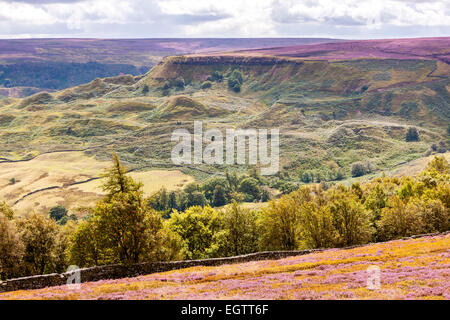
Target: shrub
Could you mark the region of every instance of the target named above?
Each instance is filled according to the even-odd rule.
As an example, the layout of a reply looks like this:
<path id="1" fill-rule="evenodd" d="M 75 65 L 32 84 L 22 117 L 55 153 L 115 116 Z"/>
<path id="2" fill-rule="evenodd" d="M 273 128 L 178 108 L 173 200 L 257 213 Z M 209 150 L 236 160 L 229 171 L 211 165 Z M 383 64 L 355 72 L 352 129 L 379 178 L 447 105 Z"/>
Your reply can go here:
<path id="1" fill-rule="evenodd" d="M 240 92 L 242 83 L 243 83 L 243 76 L 240 70 L 235 69 L 231 74 L 230 78 L 228 80 L 228 84 L 229 88 L 236 92 Z"/>
<path id="2" fill-rule="evenodd" d="M 201 88 L 204 89 L 211 88 L 212 84 L 211 81 L 205 81 L 201 84 Z"/>
<path id="3" fill-rule="evenodd" d="M 220 185 L 217 185 L 214 190 L 214 192 L 212 200 L 212 205 L 215 206 L 222 206 L 226 204 L 227 202 L 226 191 L 224 187 Z"/>
<path id="4" fill-rule="evenodd" d="M 259 182 L 255 179 L 250 177 L 246 177 L 248 178 L 245 178 L 240 182 L 238 191 L 243 193 L 244 195 L 245 193 L 246 201 L 248 201 L 259 200 L 261 191 L 259 186 Z"/>
<path id="5" fill-rule="evenodd" d="M 372 166 L 370 162 L 368 161 L 364 163 L 360 162 L 357 162 L 352 165 L 352 170 L 351 168 L 352 175 L 353 177 L 357 177 L 362 176 L 371 172 L 373 171 Z"/>
<path id="6" fill-rule="evenodd" d="M 67 216 L 67 212 L 68 212 L 66 208 L 60 205 L 58 205 L 56 206 L 51 208 L 49 212 L 49 214 L 50 218 L 56 221 L 60 221 L 63 217 Z"/>
<path id="7" fill-rule="evenodd" d="M 212 79 L 217 82 L 221 82 L 223 78 L 223 74 L 218 71 L 214 71 L 212 75 Z"/>
<path id="8" fill-rule="evenodd" d="M 437 149 L 436 151 L 439 153 L 445 153 L 447 150 L 447 146 L 445 141 L 441 140 L 438 144 Z"/>
<path id="9" fill-rule="evenodd" d="M 408 142 L 414 141 L 418 141 L 419 139 L 419 134 L 416 128 L 414 127 L 409 127 L 406 133 L 405 140 Z"/>
<path id="10" fill-rule="evenodd" d="M 183 78 L 181 77 L 176 78 L 173 82 L 173 83 L 176 88 L 181 90 L 184 89 L 185 85 L 185 82 Z"/>
<path id="11" fill-rule="evenodd" d="M 4 202 L 0 202 L 0 215 L 2 215 L 3 214 L 7 219 L 12 220 L 14 217 L 14 211 L 3 201 Z"/>

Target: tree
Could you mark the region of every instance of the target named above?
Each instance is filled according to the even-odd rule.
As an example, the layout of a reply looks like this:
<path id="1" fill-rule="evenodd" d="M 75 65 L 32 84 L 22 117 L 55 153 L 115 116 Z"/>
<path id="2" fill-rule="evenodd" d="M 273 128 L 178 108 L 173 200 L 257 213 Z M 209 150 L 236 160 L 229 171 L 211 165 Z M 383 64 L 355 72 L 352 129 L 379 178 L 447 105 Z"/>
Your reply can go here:
<path id="1" fill-rule="evenodd" d="M 52 269 L 52 263 L 53 253 L 56 243 L 56 238 L 59 231 L 59 228 L 56 222 L 41 215 L 33 213 L 25 218 L 21 218 L 17 220 L 17 226 L 24 249 L 23 262 L 25 273 L 28 275 L 44 274 Z"/>
<path id="2" fill-rule="evenodd" d="M 331 214 L 327 207 L 321 206 L 315 201 L 307 201 L 300 208 L 300 222 L 302 238 L 305 239 L 307 246 L 313 248 L 322 248 L 333 247 L 336 242 L 337 235 L 333 225 L 332 215 Z"/>
<path id="3" fill-rule="evenodd" d="M 69 245 L 68 254 L 70 263 L 82 267 L 96 266 L 107 263 L 114 262 L 102 249 L 100 234 L 97 229 L 97 224 L 94 217 L 86 221 L 83 221 L 79 224 L 69 240 Z"/>
<path id="4" fill-rule="evenodd" d="M 291 196 L 288 195 L 281 198 L 277 201 L 273 201 L 269 202 L 269 207 L 264 209 L 259 220 L 260 232 L 261 236 L 260 241 L 260 248 L 263 250 L 293 250 L 298 248 L 299 244 L 299 235 L 298 230 L 300 218 L 299 212 L 294 200 Z"/>
<path id="5" fill-rule="evenodd" d="M 169 200 L 169 197 L 167 193 L 167 191 L 164 187 L 160 189 L 160 190 L 150 197 L 149 201 L 149 205 L 154 209 L 158 211 L 164 211 L 168 209 L 169 208 L 168 204 Z"/>
<path id="6" fill-rule="evenodd" d="M 20 275 L 20 270 L 19 270 L 24 248 L 17 231 L 15 226 L 11 220 L 4 213 L 0 211 L 0 280 L 5 280 L 9 278 L 15 277 Z"/>
<path id="7" fill-rule="evenodd" d="M 227 202 L 226 196 L 226 192 L 224 187 L 220 185 L 217 185 L 214 190 L 214 192 L 212 202 L 212 206 L 222 206 L 226 204 Z"/>
<path id="8" fill-rule="evenodd" d="M 58 205 L 56 206 L 51 208 L 49 212 L 49 214 L 50 218 L 56 221 L 58 221 L 62 219 L 63 217 L 67 216 L 67 212 L 68 212 L 66 208 L 60 205 Z"/>
<path id="9" fill-rule="evenodd" d="M 113 253 L 115 259 L 123 263 L 136 263 L 141 261 L 141 256 L 147 248 L 148 242 L 153 232 L 153 227 L 161 229 L 160 225 L 155 226 L 153 223 L 154 213 L 150 212 L 144 202 L 142 189 L 125 192 L 120 192 L 113 195 L 98 203 L 94 211 L 95 216 L 104 249 L 109 250 Z"/>
<path id="10" fill-rule="evenodd" d="M 240 92 L 241 86 L 243 82 L 243 76 L 240 70 L 235 69 L 231 74 L 230 78 L 228 80 L 228 84 L 229 88 L 236 92 Z"/>
<path id="11" fill-rule="evenodd" d="M 133 191 L 137 191 L 142 188 L 142 184 L 137 183 L 131 178 L 126 175 L 128 170 L 122 165 L 118 156 L 116 153 L 113 153 L 113 166 L 101 175 L 106 180 L 102 187 L 103 191 L 107 193 L 107 198 L 110 199 L 115 195 L 121 193 L 125 193 Z"/>
<path id="12" fill-rule="evenodd" d="M 14 217 L 14 211 L 3 201 L 4 202 L 0 202 L 0 215 L 3 214 L 8 220 L 12 220 Z"/>
<path id="13" fill-rule="evenodd" d="M 364 162 L 357 162 L 352 165 L 352 169 L 351 169 L 353 178 L 354 177 L 357 177 L 362 176 L 369 173 L 373 170 L 371 163 L 368 161 Z"/>
<path id="14" fill-rule="evenodd" d="M 388 200 L 387 206 L 382 209 L 381 218 L 379 222 L 379 238 L 383 241 L 410 236 L 421 233 L 424 227 L 423 222 L 419 214 L 414 211 L 413 207 L 409 206 L 401 199 L 397 195 Z"/>
<path id="15" fill-rule="evenodd" d="M 105 182 L 102 189 L 108 192 L 104 199 L 98 202 L 93 212 L 93 216 L 85 223 L 81 224 L 72 240 L 72 256 L 84 264 L 95 263 L 93 264 L 119 262 L 128 264 L 154 259 L 161 243 L 162 218 L 147 206 L 143 196 L 142 185 L 126 175 L 126 171 L 121 164 L 118 156 L 114 154 L 112 168 L 104 173 Z M 80 250 L 85 244 L 89 250 L 88 260 L 80 256 Z"/>
<path id="16" fill-rule="evenodd" d="M 256 212 L 241 207 L 237 202 L 233 201 L 225 210 L 223 213 L 222 230 L 215 234 L 211 251 L 211 255 L 219 257 L 228 256 L 234 256 L 256 252 L 258 248 L 258 243 L 257 216 Z"/>
<path id="17" fill-rule="evenodd" d="M 341 185 L 332 191 L 328 206 L 327 206 L 332 216 L 333 221 L 333 225 L 336 231 L 338 238 L 336 244 L 338 246 L 347 246 L 364 243 L 368 242 L 371 238 L 373 231 L 371 225 L 371 218 L 369 213 L 359 201 L 358 197 L 352 193 L 343 186 Z"/>
<path id="18" fill-rule="evenodd" d="M 179 90 L 183 90 L 185 86 L 185 80 L 181 77 L 179 77 L 174 80 L 174 86 Z"/>
<path id="19" fill-rule="evenodd" d="M 173 190 L 169 195 L 168 204 L 168 208 L 171 209 L 177 209 L 178 207 L 176 194 Z"/>
<path id="20" fill-rule="evenodd" d="M 209 257 L 209 252 L 213 242 L 214 234 L 220 231 L 221 227 L 221 219 L 217 211 L 209 207 L 194 206 L 182 212 L 175 210 L 169 219 L 169 223 L 171 230 L 178 234 L 182 239 L 186 248 L 186 257 L 189 259 L 197 259 Z"/>
<path id="21" fill-rule="evenodd" d="M 245 194 L 246 194 L 246 201 L 260 200 L 261 192 L 259 185 L 259 182 L 255 179 L 250 177 L 247 177 L 242 180 L 239 185 L 239 191 Z"/>
<path id="22" fill-rule="evenodd" d="M 436 156 L 427 164 L 426 170 L 425 168 L 426 171 L 435 170 L 439 173 L 442 174 L 449 174 L 450 172 L 450 166 L 447 161 L 444 157 L 440 157 Z"/>
<path id="23" fill-rule="evenodd" d="M 416 128 L 414 127 L 409 127 L 406 133 L 405 139 L 407 142 L 414 141 L 418 141 L 419 139 L 419 134 Z"/>
<path id="24" fill-rule="evenodd" d="M 223 78 L 222 72 L 221 74 L 220 72 L 216 70 L 217 71 L 214 71 L 212 75 L 212 79 L 217 82 L 221 82 Z"/>

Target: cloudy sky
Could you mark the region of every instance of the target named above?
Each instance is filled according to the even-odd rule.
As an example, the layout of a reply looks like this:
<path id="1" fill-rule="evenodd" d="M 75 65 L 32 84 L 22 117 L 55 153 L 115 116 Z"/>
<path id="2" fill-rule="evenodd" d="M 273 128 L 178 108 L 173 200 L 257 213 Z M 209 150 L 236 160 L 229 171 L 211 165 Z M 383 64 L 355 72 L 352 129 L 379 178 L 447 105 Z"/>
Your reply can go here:
<path id="1" fill-rule="evenodd" d="M 436 36 L 450 36 L 450 0 L 299 0 L 295 1 L 287 0 L 224 0 L 216 1 L 194 0 L 51 0 L 0 0 L 0 38 L 61 37 L 135 38 L 176 37 L 328 37 L 352 39 Z"/>

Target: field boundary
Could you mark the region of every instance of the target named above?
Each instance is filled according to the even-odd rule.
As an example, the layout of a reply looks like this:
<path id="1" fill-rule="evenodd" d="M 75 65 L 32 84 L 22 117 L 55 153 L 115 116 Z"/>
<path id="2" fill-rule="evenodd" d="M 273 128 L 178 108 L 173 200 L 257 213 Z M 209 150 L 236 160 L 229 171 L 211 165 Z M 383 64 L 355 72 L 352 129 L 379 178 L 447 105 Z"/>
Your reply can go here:
<path id="1" fill-rule="evenodd" d="M 233 264 L 264 260 L 276 260 L 292 256 L 296 256 L 329 250 L 335 248 L 324 248 L 322 249 L 315 249 L 284 251 L 269 251 L 253 253 L 244 255 L 220 258 L 161 262 L 150 262 L 128 265 L 119 264 L 98 266 L 80 269 L 81 282 L 92 282 L 102 280 L 109 280 L 146 275 L 156 273 L 199 266 L 217 266 L 227 264 Z M 0 292 L 6 292 L 10 291 L 39 289 L 48 287 L 65 285 L 70 277 L 75 273 L 73 271 L 60 274 L 54 273 L 52 274 L 40 275 L 11 279 L 0 282 Z M 406 240 L 428 236 L 434 236 L 450 234 L 450 231 L 416 235 L 402 238 L 390 241 Z M 351 246 L 337 249 L 343 250 L 372 245 L 376 243 L 370 243 Z"/>

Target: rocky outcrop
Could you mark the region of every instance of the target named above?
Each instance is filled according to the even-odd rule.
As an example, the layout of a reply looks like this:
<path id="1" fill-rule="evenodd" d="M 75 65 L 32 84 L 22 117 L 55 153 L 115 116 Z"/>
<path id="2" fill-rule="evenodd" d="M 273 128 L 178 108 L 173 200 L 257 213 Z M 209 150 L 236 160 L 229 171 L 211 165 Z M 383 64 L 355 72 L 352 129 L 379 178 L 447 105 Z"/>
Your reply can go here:
<path id="1" fill-rule="evenodd" d="M 205 55 L 203 56 L 189 56 L 171 57 L 170 62 L 174 64 L 191 65 L 236 65 L 259 66 L 270 66 L 284 64 L 293 64 L 300 65 L 304 62 L 296 60 L 283 58 L 264 56 L 224 55 L 213 56 Z"/>

